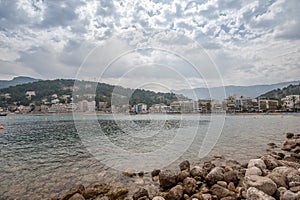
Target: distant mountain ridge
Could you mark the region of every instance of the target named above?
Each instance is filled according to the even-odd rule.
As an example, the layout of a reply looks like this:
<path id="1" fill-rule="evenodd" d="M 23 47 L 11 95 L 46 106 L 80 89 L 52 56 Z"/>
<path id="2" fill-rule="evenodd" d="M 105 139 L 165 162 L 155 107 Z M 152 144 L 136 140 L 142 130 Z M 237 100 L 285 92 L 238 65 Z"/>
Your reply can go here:
<path id="1" fill-rule="evenodd" d="M 240 96 L 255 98 L 259 96 L 275 89 L 281 89 L 290 85 L 296 85 L 300 83 L 299 79 L 298 81 L 284 82 L 275 84 L 265 85 L 240 86 L 225 86 L 225 93 L 227 97 L 236 94 Z M 203 88 L 187 89 L 179 90 L 175 90 L 171 91 L 177 94 L 182 94 L 187 97 L 193 99 L 195 99 L 195 95 L 196 95 L 196 99 L 210 99 L 209 91 L 214 94 L 216 94 L 215 97 L 219 100 L 223 100 L 223 91 L 222 93 L 223 87 L 215 87 L 208 89 L 209 88 L 205 88 L 201 87 Z"/>
<path id="2" fill-rule="evenodd" d="M 283 98 L 289 95 L 300 95 L 300 84 L 295 84 L 297 85 L 290 85 L 281 89 L 275 89 L 259 96 L 260 98 L 275 99 L 281 100 Z"/>
<path id="3" fill-rule="evenodd" d="M 0 89 L 5 88 L 12 86 L 20 85 L 22 84 L 36 82 L 40 80 L 41 79 L 30 78 L 32 77 L 21 76 L 17 76 L 19 77 L 15 77 L 11 80 L 0 80 Z"/>

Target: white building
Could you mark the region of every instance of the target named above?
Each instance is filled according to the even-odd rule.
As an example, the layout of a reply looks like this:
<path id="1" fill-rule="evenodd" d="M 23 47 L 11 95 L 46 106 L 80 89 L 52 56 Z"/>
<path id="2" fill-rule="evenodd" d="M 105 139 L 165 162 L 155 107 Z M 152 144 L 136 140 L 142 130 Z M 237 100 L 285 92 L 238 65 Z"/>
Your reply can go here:
<path id="1" fill-rule="evenodd" d="M 286 110 L 292 111 L 295 107 L 295 109 L 299 109 L 300 105 L 299 106 L 300 102 L 300 95 L 290 95 L 286 96 L 287 97 L 281 99 L 282 104 L 282 108 Z"/>
<path id="2" fill-rule="evenodd" d="M 37 96 L 36 95 L 35 91 L 27 91 L 25 94 L 26 98 L 30 100 L 31 100 L 32 95 L 33 96 Z"/>
<path id="3" fill-rule="evenodd" d="M 95 111 L 96 103 L 97 102 L 93 101 L 90 102 L 86 100 L 82 100 L 84 101 L 79 101 L 77 105 L 78 105 L 77 110 L 77 111 L 82 112 L 93 112 Z"/>

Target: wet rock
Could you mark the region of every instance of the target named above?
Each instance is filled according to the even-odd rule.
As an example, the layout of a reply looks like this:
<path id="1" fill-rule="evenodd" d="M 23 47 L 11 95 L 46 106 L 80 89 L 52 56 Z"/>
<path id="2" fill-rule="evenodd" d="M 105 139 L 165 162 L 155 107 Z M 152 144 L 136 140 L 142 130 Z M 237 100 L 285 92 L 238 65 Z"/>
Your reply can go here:
<path id="1" fill-rule="evenodd" d="M 249 168 L 254 167 L 258 167 L 261 171 L 262 169 L 262 171 L 266 169 L 266 166 L 263 160 L 261 159 L 251 159 L 249 162 L 247 167 Z"/>
<path id="2" fill-rule="evenodd" d="M 261 191 L 254 187 L 250 187 L 249 189 L 248 187 L 247 194 L 247 199 L 252 200 L 276 200 L 276 199 L 269 195 Z"/>
<path id="3" fill-rule="evenodd" d="M 274 143 L 268 143 L 267 145 L 273 148 L 277 147 L 278 146 Z"/>
<path id="4" fill-rule="evenodd" d="M 125 176 L 130 177 L 131 177 L 131 178 L 137 175 L 136 174 L 136 173 L 132 171 L 125 171 L 121 173 Z"/>
<path id="5" fill-rule="evenodd" d="M 291 132 L 287 133 L 286 134 L 286 138 L 289 139 L 293 138 L 294 137 L 294 133 L 289 133 Z"/>
<path id="6" fill-rule="evenodd" d="M 280 198 L 280 200 L 299 200 L 300 198 L 300 192 L 295 193 L 288 190 L 287 191 L 286 190 Z"/>
<path id="7" fill-rule="evenodd" d="M 220 167 L 216 167 L 214 168 L 209 172 L 205 178 L 206 182 L 210 185 L 212 185 L 216 183 L 218 182 L 216 181 L 222 181 L 224 178 L 224 169 Z"/>
<path id="8" fill-rule="evenodd" d="M 79 184 L 77 185 L 72 188 L 66 193 L 61 197 L 61 200 L 67 200 L 75 194 L 77 193 L 82 194 L 84 193 L 85 189 L 85 187 L 81 184 Z"/>
<path id="9" fill-rule="evenodd" d="M 180 185 L 176 185 L 175 187 L 171 188 L 169 192 L 167 194 L 165 198 L 167 200 L 180 200 L 183 196 L 183 187 Z"/>
<path id="10" fill-rule="evenodd" d="M 71 197 L 70 196 L 69 200 L 85 200 L 85 199 L 81 194 L 77 193 L 75 194 Z"/>
<path id="11" fill-rule="evenodd" d="M 157 169 L 156 169 L 152 171 L 151 174 L 152 177 L 158 176 L 161 170 Z"/>
<path id="12" fill-rule="evenodd" d="M 160 186 L 165 189 L 168 189 L 176 185 L 177 181 L 177 176 L 174 171 L 168 170 L 164 170 L 159 173 L 159 178 Z"/>
<path id="13" fill-rule="evenodd" d="M 196 190 L 197 186 L 197 182 L 194 178 L 186 177 L 188 178 L 184 179 L 183 184 L 183 189 L 184 193 L 189 194 L 193 194 Z"/>
<path id="14" fill-rule="evenodd" d="M 160 196 L 156 196 L 151 200 L 164 200 L 166 199 Z"/>
<path id="15" fill-rule="evenodd" d="M 143 188 L 139 188 L 138 190 L 134 192 L 133 196 L 133 200 L 136 200 L 142 197 L 149 197 L 148 191 L 147 190 Z"/>
<path id="16" fill-rule="evenodd" d="M 140 177 L 143 177 L 144 176 L 144 172 L 142 171 L 138 173 L 139 178 Z"/>
<path id="17" fill-rule="evenodd" d="M 267 177 L 263 177 L 255 175 L 250 175 L 252 176 L 246 176 L 244 182 L 247 188 L 253 187 L 257 188 L 257 189 L 262 191 L 267 194 L 272 196 L 275 192 L 277 188 L 277 185 L 271 179 Z"/>
<path id="18" fill-rule="evenodd" d="M 212 193 L 213 194 L 215 195 L 220 199 L 224 197 L 229 197 L 227 196 L 235 197 L 235 193 L 217 184 L 216 184 L 212 186 L 210 190 Z"/>
<path id="19" fill-rule="evenodd" d="M 217 159 L 223 159 L 226 158 L 222 155 L 214 155 L 213 157 Z"/>
<path id="20" fill-rule="evenodd" d="M 183 182 L 183 180 L 190 176 L 190 172 L 186 170 L 181 171 L 177 176 L 178 176 L 178 181 Z"/>
<path id="21" fill-rule="evenodd" d="M 260 158 L 264 161 L 264 162 L 267 168 L 267 169 L 272 170 L 280 165 L 278 161 L 273 157 L 269 155 L 266 155 Z"/>
<path id="22" fill-rule="evenodd" d="M 277 187 L 283 187 L 288 188 L 287 180 L 286 176 L 283 175 L 278 173 L 273 172 L 271 173 L 267 176 L 267 177 L 274 181 L 276 183 Z"/>
<path id="23" fill-rule="evenodd" d="M 280 149 L 287 151 L 289 151 L 295 148 L 297 144 L 297 141 L 294 139 L 289 139 L 285 141 L 282 148 Z"/>
<path id="24" fill-rule="evenodd" d="M 228 171 L 224 173 L 224 181 L 226 181 L 228 183 L 232 182 L 236 185 L 238 184 L 239 180 L 238 176 L 238 172 L 236 171 Z"/>
<path id="25" fill-rule="evenodd" d="M 120 187 L 116 187 L 118 188 L 111 189 L 107 194 L 107 196 L 111 199 L 118 199 L 123 197 L 124 196 L 128 193 L 128 189 L 126 188 Z"/>
<path id="26" fill-rule="evenodd" d="M 202 168 L 198 166 L 194 166 L 190 171 L 191 176 L 195 178 L 198 177 L 202 177 L 203 173 L 202 175 Z"/>
<path id="27" fill-rule="evenodd" d="M 190 164 L 188 160 L 186 160 L 182 162 L 179 164 L 179 167 L 181 171 L 186 170 L 188 170 L 189 172 L 190 168 Z"/>
<path id="28" fill-rule="evenodd" d="M 94 198 L 101 194 L 105 194 L 106 193 L 110 190 L 110 186 L 107 184 L 95 184 L 88 186 L 85 190 L 83 194 L 84 197 L 88 199 L 90 198 Z"/>
<path id="29" fill-rule="evenodd" d="M 262 172 L 260 168 L 254 166 L 252 167 L 251 167 L 246 170 L 245 176 L 255 175 L 260 176 L 262 175 Z"/>

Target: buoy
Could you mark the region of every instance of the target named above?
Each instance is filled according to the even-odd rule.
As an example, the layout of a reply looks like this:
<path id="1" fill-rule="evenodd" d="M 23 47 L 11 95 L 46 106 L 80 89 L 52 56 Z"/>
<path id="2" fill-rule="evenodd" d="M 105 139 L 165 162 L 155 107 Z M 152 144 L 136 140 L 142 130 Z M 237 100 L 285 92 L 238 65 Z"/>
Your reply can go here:
<path id="1" fill-rule="evenodd" d="M 4 129 L 4 126 L 0 126 L 0 129 Z"/>

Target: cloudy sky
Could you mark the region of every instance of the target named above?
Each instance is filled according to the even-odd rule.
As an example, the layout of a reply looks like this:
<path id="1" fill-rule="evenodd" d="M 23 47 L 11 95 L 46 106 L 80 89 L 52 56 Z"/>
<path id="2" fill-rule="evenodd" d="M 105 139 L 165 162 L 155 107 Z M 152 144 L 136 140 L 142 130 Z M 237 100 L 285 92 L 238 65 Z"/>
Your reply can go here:
<path id="1" fill-rule="evenodd" d="M 92 0 L 0 0 L 0 79 L 10 79 L 15 76 L 22 75 L 45 79 L 64 78 L 81 78 L 116 84 L 131 87 L 147 87 L 154 84 L 158 87 L 176 89 L 190 87 L 199 87 L 206 84 L 217 85 L 224 82 L 225 85 L 242 85 L 267 84 L 300 79 L 300 14 L 300 0 L 270 0 L 262 1 L 210 0 L 188 1 L 177 0 L 173 1 L 162 0 L 126 1 Z"/>

